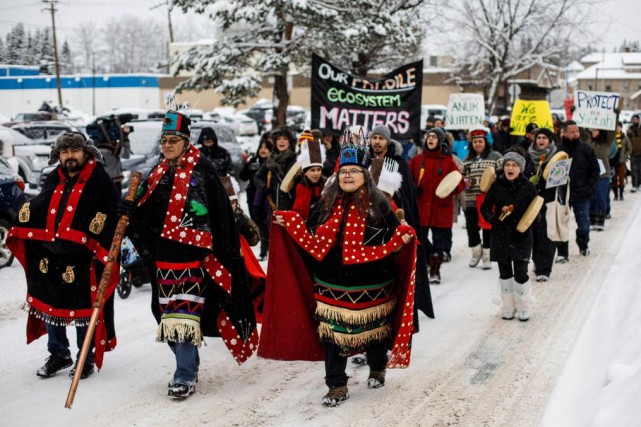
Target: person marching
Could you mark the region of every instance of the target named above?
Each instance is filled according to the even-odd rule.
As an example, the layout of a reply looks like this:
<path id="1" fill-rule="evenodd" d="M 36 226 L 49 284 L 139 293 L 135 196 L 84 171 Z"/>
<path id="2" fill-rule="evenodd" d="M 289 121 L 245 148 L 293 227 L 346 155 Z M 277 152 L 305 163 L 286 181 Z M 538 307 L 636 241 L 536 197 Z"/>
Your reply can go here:
<path id="1" fill-rule="evenodd" d="M 528 265 L 532 250 L 532 232 L 530 227 L 524 232 L 517 231 L 517 225 L 532 202 L 537 196 L 535 186 L 522 174 L 525 167 L 525 160 L 520 154 L 510 151 L 503 156 L 503 171 L 489 189 L 481 208 L 482 215 L 492 226 L 490 255 L 492 260 L 498 262 L 499 272 L 500 295 L 502 304 L 502 318 L 508 320 L 513 319 L 516 313 L 520 321 L 527 321 L 530 316 L 530 311 L 533 299 L 528 273 Z"/>
<path id="2" fill-rule="evenodd" d="M 338 177 L 325 188 L 317 208 L 306 223 L 296 211 L 278 211 L 274 212 L 274 223 L 281 227 L 272 227 L 272 246 L 288 252 L 285 258 L 270 251 L 270 259 L 264 319 L 259 356 L 283 360 L 315 360 L 321 356 L 325 362 L 325 382 L 329 389 L 323 400 L 324 406 L 336 406 L 349 397 L 346 370 L 347 356 L 365 350 L 370 371 L 367 386 L 375 389 L 385 385 L 386 367 L 407 367 L 410 360 L 409 343 L 413 330 L 413 308 L 415 257 L 415 231 L 409 226 L 400 224 L 384 195 L 376 187 L 367 168 L 367 142 L 360 138 L 360 144 L 353 144 L 350 134 L 342 139 Z M 296 246 L 307 263 L 307 275 L 293 267 L 300 262 Z"/>
<path id="3" fill-rule="evenodd" d="M 231 155 L 224 147 L 220 146 L 217 135 L 214 129 L 210 127 L 204 127 L 201 131 L 196 144 L 200 144 L 200 152 L 213 164 L 215 169 L 219 176 L 229 175 L 233 174 L 233 169 Z"/>
<path id="4" fill-rule="evenodd" d="M 20 208 L 17 224 L 8 234 L 7 245 L 23 266 L 27 277 L 27 294 L 26 305 L 29 315 L 27 326 L 27 344 L 47 333 L 49 357 L 37 373 L 37 377 L 48 378 L 73 364 L 66 331 L 67 326 L 74 325 L 79 353 L 85 339 L 97 290 L 107 259 L 117 222 L 118 191 L 99 160 L 101 156 L 98 150 L 89 144 L 84 135 L 78 132 L 66 132 L 58 137 L 51 151 L 49 164 L 59 163 L 55 170 L 48 175 L 41 192 Z M 81 373 L 83 379 L 94 373 L 94 363 L 99 369 L 102 365 L 104 352 L 113 349 L 116 344 L 113 314 L 113 293 L 118 282 L 118 274 L 113 274 L 106 293 L 106 301 L 94 334 L 94 338 Z M 69 373 L 73 378 L 77 366 Z"/>
<path id="5" fill-rule="evenodd" d="M 547 228 L 546 213 L 547 209 L 546 204 L 555 200 L 557 196 L 557 192 L 556 188 L 546 188 L 546 181 L 543 176 L 543 172 L 551 159 L 558 151 L 555 141 L 554 134 L 548 129 L 542 128 L 536 130 L 534 137 L 534 142 L 527 151 L 536 168 L 536 173 L 528 179 L 535 185 L 537 192 L 544 200 L 544 204 L 540 212 L 538 221 L 532 226 L 533 234 L 533 246 L 532 259 L 537 282 L 544 282 L 548 280 L 552 271 L 557 244 L 548 238 Z M 565 198 L 565 191 L 561 191 L 561 199 Z"/>
<path id="6" fill-rule="evenodd" d="M 314 139 L 303 139 L 300 146 L 300 153 L 297 158 L 297 161 L 302 170 L 303 174 L 295 189 L 295 197 L 292 210 L 300 213 L 304 220 L 308 219 L 310 211 L 312 211 L 320 199 L 321 193 L 327 180 L 322 174 L 322 168 L 325 158 L 325 146 L 321 145 L 319 140 Z"/>
<path id="7" fill-rule="evenodd" d="M 494 168 L 495 171 L 499 169 L 498 163 L 502 156 L 499 152 L 493 150 L 492 146 L 488 142 L 488 129 L 482 128 L 471 128 L 468 154 L 463 163 L 463 173 L 465 181 L 465 187 L 464 198 L 465 202 L 464 211 L 468 241 L 468 245 L 471 249 L 472 255 L 468 265 L 475 268 L 482 259 L 482 269 L 491 269 L 490 253 L 491 235 L 491 227 L 483 218 L 479 212 L 485 196 L 480 187 L 481 179 L 487 168 Z"/>
<path id="8" fill-rule="evenodd" d="M 183 399 L 194 393 L 198 377 L 199 359 L 198 349 L 203 341 L 203 336 L 220 336 L 239 365 L 252 355 L 258 342 L 253 306 L 242 263 L 239 236 L 228 197 L 212 163 L 195 147 L 189 143 L 191 119 L 180 111 L 168 111 L 164 119 L 160 144 L 164 159 L 154 167 L 139 189 L 139 200 L 132 212 L 127 233 L 144 260 L 148 263 L 152 280 L 152 311 L 158 323 L 156 341 L 168 343 L 175 354 L 176 370 L 168 386 L 168 395 L 174 398 Z"/>
<path id="9" fill-rule="evenodd" d="M 445 151 L 444 144 L 446 144 L 444 131 L 440 128 L 433 128 L 427 133 L 424 151 L 411 159 L 409 165 L 414 183 L 416 187 L 418 207 L 421 227 L 426 239 L 430 229 L 432 234 L 432 246 L 430 250 L 429 267 L 429 282 L 435 284 L 441 283 L 440 267 L 443 261 L 445 250 L 446 232 L 451 229 L 453 224 L 454 196 L 463 190 L 463 181 L 461 180 L 452 193 L 443 198 L 438 197 L 435 191 L 445 176 L 454 171 L 459 171 L 449 151 Z"/>

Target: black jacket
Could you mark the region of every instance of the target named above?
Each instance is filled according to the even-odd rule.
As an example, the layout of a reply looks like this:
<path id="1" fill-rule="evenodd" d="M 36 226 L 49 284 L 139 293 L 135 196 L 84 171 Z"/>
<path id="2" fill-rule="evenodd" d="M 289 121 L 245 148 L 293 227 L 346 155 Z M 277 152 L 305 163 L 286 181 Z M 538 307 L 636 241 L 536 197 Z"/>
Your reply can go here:
<path id="1" fill-rule="evenodd" d="M 529 261 L 531 255 L 533 240 L 531 227 L 524 233 L 517 232 L 516 228 L 521 218 L 532 201 L 538 195 L 534 186 L 522 173 L 514 181 L 510 181 L 503 175 L 499 176 L 489 189 L 481 208 L 481 212 L 486 221 L 492 223 L 490 260 L 504 263 L 512 261 Z M 503 207 L 513 205 L 513 210 L 511 214 L 505 217 L 503 221 L 499 220 Z"/>
<path id="2" fill-rule="evenodd" d="M 589 145 L 582 141 L 578 140 L 571 141 L 563 137 L 562 143 L 559 149 L 566 152 L 572 160 L 569 174 L 570 178 L 570 202 L 589 199 L 593 197 L 594 188 L 599 178 L 599 168 L 596 156 L 594 151 Z"/>
<path id="3" fill-rule="evenodd" d="M 220 176 L 233 175 L 233 169 L 231 156 L 228 151 L 224 148 L 218 145 L 214 145 L 210 147 L 203 146 L 200 147 L 201 153 L 212 163 L 218 175 Z"/>

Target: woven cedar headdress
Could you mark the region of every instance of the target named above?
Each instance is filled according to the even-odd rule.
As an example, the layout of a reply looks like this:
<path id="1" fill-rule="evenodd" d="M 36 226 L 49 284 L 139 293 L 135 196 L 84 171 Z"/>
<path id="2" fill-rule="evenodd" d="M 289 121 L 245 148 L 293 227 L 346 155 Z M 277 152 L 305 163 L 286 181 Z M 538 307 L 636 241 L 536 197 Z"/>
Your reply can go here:
<path id="1" fill-rule="evenodd" d="M 366 168 L 369 157 L 369 139 L 367 138 L 366 131 L 362 126 L 354 126 L 345 129 L 340 140 L 340 156 L 339 167 L 347 165 L 357 165 Z"/>

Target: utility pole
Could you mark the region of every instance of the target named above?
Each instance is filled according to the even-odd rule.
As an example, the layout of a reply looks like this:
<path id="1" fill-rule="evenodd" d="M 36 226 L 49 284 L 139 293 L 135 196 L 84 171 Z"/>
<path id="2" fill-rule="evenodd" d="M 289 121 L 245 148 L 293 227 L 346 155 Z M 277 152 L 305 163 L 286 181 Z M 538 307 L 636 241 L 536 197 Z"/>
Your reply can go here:
<path id="1" fill-rule="evenodd" d="M 171 18 L 171 12 L 173 8 L 173 0 L 165 0 L 165 2 L 157 4 L 148 10 L 152 10 L 165 5 L 167 6 L 168 27 L 169 35 L 169 43 L 167 47 L 167 72 L 169 75 L 171 61 L 170 46 L 174 41 L 173 30 Z"/>
<path id="2" fill-rule="evenodd" d="M 52 24 L 53 42 L 54 58 L 55 62 L 56 80 L 58 99 L 58 103 L 61 110 L 62 110 L 63 106 L 62 96 L 61 91 L 60 70 L 58 54 L 57 45 L 56 31 L 55 18 L 55 12 L 58 10 L 54 8 L 58 0 L 42 0 L 45 5 L 48 5 L 48 9 L 51 14 Z"/>

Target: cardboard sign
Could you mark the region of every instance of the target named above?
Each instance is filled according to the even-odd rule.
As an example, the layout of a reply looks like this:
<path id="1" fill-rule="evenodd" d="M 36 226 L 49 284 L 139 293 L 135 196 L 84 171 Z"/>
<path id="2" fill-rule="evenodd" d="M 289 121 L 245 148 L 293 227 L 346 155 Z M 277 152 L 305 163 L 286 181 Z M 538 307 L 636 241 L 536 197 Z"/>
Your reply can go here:
<path id="1" fill-rule="evenodd" d="M 485 109 L 483 94 L 461 93 L 450 94 L 447 112 L 445 119 L 446 125 L 446 129 L 468 129 L 474 126 L 482 126 L 484 117 Z"/>
<path id="2" fill-rule="evenodd" d="M 572 159 L 561 160 L 553 163 L 550 168 L 550 172 L 548 178 L 546 182 L 546 188 L 550 188 L 562 185 L 564 185 L 568 182 L 570 167 L 571 167 Z"/>
<path id="3" fill-rule="evenodd" d="M 586 91 L 577 90 L 574 94 L 574 100 L 575 110 L 572 117 L 579 127 L 607 130 L 616 130 L 616 114 L 614 110 L 618 108 L 620 97 L 619 93 Z"/>
<path id="4" fill-rule="evenodd" d="M 513 129 L 511 135 L 524 136 L 526 127 L 529 123 L 536 123 L 539 128 L 546 128 L 553 131 L 553 125 L 551 111 L 548 102 L 544 100 L 527 100 L 517 99 L 514 104 L 511 118 L 510 127 Z"/>

